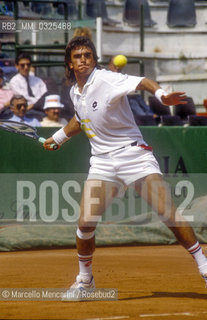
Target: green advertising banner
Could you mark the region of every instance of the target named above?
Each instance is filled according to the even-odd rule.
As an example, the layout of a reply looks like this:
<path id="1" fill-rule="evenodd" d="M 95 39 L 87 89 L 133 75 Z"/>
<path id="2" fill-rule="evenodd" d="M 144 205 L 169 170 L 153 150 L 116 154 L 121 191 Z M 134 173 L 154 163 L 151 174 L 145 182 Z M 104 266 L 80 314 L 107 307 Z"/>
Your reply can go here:
<path id="1" fill-rule="evenodd" d="M 79 205 L 82 191 L 89 167 L 90 147 L 87 139 L 83 133 L 74 137 L 57 151 L 45 151 L 41 144 L 31 139 L 12 133 L 0 131 L 1 150 L 0 157 L 0 250 L 12 250 L 45 246 L 64 246 L 75 245 L 75 233 L 79 215 Z M 200 241 L 207 242 L 207 215 L 206 211 L 207 203 L 207 170 L 206 157 L 207 153 L 206 138 L 207 128 L 177 127 L 145 127 L 140 128 L 147 143 L 153 146 L 154 153 L 160 164 L 166 183 L 180 214 L 184 216 L 194 228 Z M 162 222 L 143 199 L 136 195 L 132 185 L 122 198 L 116 198 L 100 220 L 96 233 L 97 244 L 103 245 L 121 243 L 172 243 L 176 241 L 170 230 L 166 227 L 164 221 L 168 218 L 167 213 Z M 57 129 L 51 128 L 38 128 L 39 136 L 49 137 Z M 159 188 L 155 184 L 155 189 Z"/>
<path id="2" fill-rule="evenodd" d="M 89 164 L 90 152 L 90 147 L 86 136 L 82 133 L 74 137 L 67 143 L 62 146 L 61 149 L 55 152 L 45 151 L 43 147 L 36 142 L 28 138 L 8 132 L 1 131 L 0 136 L 1 149 L 0 158 L 0 172 L 3 173 L 59 173 L 72 173 L 76 172 L 83 173 L 87 173 Z M 147 143 L 153 146 L 154 153 L 160 164 L 162 172 L 166 174 L 171 173 L 207 173 L 207 144 L 206 140 L 207 134 L 207 127 L 142 127 L 141 131 Z M 48 138 L 58 129 L 54 128 L 38 128 L 38 135 Z"/>

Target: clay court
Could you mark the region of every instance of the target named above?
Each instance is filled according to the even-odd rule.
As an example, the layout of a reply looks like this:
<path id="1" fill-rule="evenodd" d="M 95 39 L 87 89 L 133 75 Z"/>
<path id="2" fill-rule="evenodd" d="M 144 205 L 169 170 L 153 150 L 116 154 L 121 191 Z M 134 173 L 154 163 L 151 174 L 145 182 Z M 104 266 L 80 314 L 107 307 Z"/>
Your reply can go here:
<path id="1" fill-rule="evenodd" d="M 207 319 L 207 291 L 203 280 L 198 273 L 196 265 L 192 258 L 181 246 L 175 245 L 167 246 L 141 246 L 97 248 L 94 257 L 93 269 L 97 288 L 118 288 L 118 301 L 110 301 L 65 302 L 57 301 L 0 301 L 0 319 L 57 319 L 102 320 L 141 319 L 151 320 L 162 319 L 175 320 L 196 319 L 200 320 Z M 66 288 L 73 282 L 78 271 L 78 267 L 75 249 L 56 249 L 54 250 L 42 250 L 7 252 L 0 252 L 0 260 L 1 288 Z M 207 254 L 207 245 L 203 245 L 204 250 Z"/>

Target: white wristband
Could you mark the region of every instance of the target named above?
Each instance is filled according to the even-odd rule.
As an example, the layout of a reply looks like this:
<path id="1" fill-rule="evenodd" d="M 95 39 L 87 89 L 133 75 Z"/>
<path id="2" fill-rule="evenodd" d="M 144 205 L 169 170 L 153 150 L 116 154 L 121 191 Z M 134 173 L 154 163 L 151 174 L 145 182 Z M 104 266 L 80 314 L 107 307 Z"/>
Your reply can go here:
<path id="1" fill-rule="evenodd" d="M 164 96 L 168 95 L 168 93 L 162 89 L 160 88 L 155 91 L 155 97 L 163 104 L 162 98 L 163 94 Z"/>
<path id="2" fill-rule="evenodd" d="M 65 134 L 65 133 L 63 128 L 62 128 L 56 132 L 52 137 L 56 144 L 61 145 L 65 142 L 71 138 L 69 137 Z"/>

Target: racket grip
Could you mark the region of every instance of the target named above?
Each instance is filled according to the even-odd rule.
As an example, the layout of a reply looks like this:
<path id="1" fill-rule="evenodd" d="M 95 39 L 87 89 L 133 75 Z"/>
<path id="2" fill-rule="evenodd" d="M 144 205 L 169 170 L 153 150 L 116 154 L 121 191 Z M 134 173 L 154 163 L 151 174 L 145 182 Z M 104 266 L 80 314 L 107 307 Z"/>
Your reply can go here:
<path id="1" fill-rule="evenodd" d="M 38 141 L 43 144 L 45 144 L 43 143 L 47 140 L 45 138 L 41 137 L 39 137 Z M 57 150 L 58 149 L 58 145 L 56 144 L 51 144 L 51 148 L 54 150 Z"/>

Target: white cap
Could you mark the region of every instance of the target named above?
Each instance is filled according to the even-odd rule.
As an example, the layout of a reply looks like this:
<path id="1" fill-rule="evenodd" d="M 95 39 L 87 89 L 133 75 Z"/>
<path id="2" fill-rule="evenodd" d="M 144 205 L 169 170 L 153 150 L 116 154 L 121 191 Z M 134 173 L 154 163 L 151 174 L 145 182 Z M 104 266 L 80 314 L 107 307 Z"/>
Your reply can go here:
<path id="1" fill-rule="evenodd" d="M 60 96 L 58 95 L 48 95 L 50 96 L 46 96 L 45 100 L 45 104 L 44 105 L 43 110 L 50 108 L 63 108 L 64 106 L 64 105 L 60 103 Z"/>

